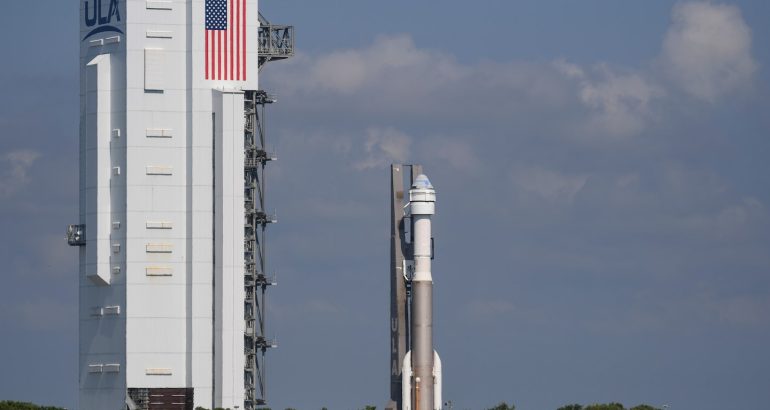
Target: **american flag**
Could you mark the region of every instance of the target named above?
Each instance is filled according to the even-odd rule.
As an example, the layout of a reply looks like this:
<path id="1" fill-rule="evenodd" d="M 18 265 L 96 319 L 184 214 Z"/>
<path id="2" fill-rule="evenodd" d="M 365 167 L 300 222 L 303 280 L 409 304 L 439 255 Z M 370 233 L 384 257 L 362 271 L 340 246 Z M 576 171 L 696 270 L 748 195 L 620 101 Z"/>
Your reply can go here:
<path id="1" fill-rule="evenodd" d="M 231 80 L 242 81 L 246 80 L 246 0 L 205 0 L 205 77 L 209 80 Z"/>

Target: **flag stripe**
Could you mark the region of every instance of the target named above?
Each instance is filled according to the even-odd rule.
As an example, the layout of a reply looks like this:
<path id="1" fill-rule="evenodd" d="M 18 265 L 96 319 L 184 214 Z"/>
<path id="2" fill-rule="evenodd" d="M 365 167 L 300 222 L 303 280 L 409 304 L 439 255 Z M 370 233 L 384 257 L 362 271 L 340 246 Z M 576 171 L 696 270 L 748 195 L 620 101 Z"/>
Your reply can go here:
<path id="1" fill-rule="evenodd" d="M 227 55 L 230 50 L 227 47 L 227 29 L 221 31 L 223 39 L 222 40 L 222 67 L 225 71 L 222 71 L 222 78 L 227 80 Z"/>

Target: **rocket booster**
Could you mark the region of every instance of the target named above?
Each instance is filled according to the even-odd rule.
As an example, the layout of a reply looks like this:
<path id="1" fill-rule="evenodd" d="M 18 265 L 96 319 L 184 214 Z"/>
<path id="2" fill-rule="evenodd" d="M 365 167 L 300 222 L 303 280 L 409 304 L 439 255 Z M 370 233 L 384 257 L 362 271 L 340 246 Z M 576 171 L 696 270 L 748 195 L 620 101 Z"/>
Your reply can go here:
<path id="1" fill-rule="evenodd" d="M 433 304 L 432 300 L 433 284 L 431 269 L 432 249 L 431 217 L 435 214 L 435 190 L 426 176 L 422 174 L 415 179 L 409 193 L 408 211 L 411 216 L 413 225 L 413 248 L 414 270 L 411 280 L 411 336 L 410 351 L 405 355 L 402 371 L 402 410 L 441 410 L 441 362 L 433 346 Z"/>

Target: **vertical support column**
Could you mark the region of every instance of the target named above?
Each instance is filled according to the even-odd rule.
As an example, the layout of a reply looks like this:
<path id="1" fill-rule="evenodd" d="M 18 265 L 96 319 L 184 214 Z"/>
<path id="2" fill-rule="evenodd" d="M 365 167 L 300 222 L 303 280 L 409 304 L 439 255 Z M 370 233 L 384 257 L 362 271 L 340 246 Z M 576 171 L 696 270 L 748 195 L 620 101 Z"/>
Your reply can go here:
<path id="1" fill-rule="evenodd" d="M 213 91 L 213 107 L 216 120 L 215 131 L 215 279 L 215 379 L 217 381 L 215 402 L 218 407 L 233 408 L 242 406 L 244 402 L 243 356 L 245 327 L 242 318 L 244 294 L 243 225 L 245 214 L 243 206 L 244 194 L 240 176 L 243 172 L 244 154 L 243 138 L 244 130 L 243 103 L 244 99 L 243 91 Z"/>
<path id="2" fill-rule="evenodd" d="M 112 170 L 111 157 L 111 99 L 112 83 L 110 54 L 103 54 L 96 57 L 86 65 L 86 71 L 85 138 L 85 213 L 86 239 L 89 244 L 85 249 L 85 263 L 86 275 L 96 284 L 109 285 L 111 276 L 110 266 L 111 254 L 111 186 L 110 182 Z"/>
<path id="3" fill-rule="evenodd" d="M 402 364 L 408 348 L 406 315 L 407 305 L 406 285 L 403 271 L 404 257 L 402 245 L 403 223 L 403 200 L 404 196 L 403 183 L 403 166 L 399 164 L 391 164 L 391 258 L 390 281 L 391 292 L 390 317 L 391 348 L 390 355 L 390 399 L 389 408 L 401 409 L 402 391 Z"/>
<path id="4" fill-rule="evenodd" d="M 413 165 L 391 164 L 391 267 L 390 271 L 391 301 L 390 330 L 391 334 L 390 371 L 390 401 L 386 406 L 386 410 L 399 410 L 411 408 L 411 404 L 408 398 L 412 397 L 411 386 L 411 356 L 410 352 L 412 332 L 411 326 L 412 320 L 412 286 L 411 279 L 407 278 L 410 268 L 414 264 L 413 242 L 411 236 L 414 231 L 413 218 L 405 218 L 404 211 L 404 182 L 405 167 L 410 169 L 409 177 L 410 187 L 422 172 L 422 165 Z"/>

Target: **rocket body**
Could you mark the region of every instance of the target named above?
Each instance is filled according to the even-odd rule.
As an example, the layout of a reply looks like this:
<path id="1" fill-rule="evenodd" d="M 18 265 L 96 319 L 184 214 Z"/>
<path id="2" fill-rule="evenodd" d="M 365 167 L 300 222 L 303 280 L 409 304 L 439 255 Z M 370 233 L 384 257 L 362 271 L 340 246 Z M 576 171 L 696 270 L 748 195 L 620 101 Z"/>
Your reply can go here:
<path id="1" fill-rule="evenodd" d="M 414 271 L 411 281 L 412 290 L 411 305 L 411 335 L 410 352 L 405 358 L 405 374 L 411 376 L 404 386 L 405 395 L 410 397 L 402 402 L 404 410 L 433 410 L 441 408 L 441 386 L 440 363 L 433 347 L 433 283 L 431 270 L 432 248 L 431 218 L 435 212 L 435 190 L 425 175 L 418 175 L 409 193 L 409 210 L 413 223 L 413 247 Z"/>

